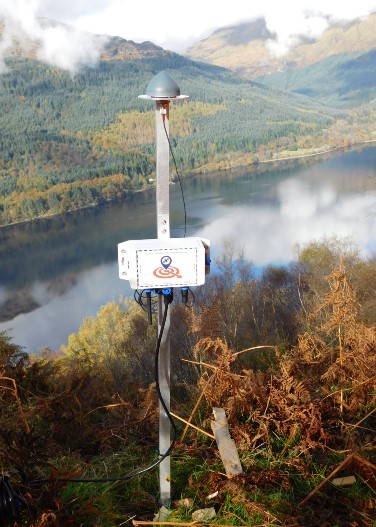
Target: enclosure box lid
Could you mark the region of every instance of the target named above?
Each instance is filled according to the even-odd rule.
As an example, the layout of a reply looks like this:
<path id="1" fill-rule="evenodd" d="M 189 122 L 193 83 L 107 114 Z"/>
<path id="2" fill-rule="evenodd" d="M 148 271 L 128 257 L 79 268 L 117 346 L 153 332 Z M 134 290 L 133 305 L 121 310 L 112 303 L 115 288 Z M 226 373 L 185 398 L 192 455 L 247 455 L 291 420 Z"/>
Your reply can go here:
<path id="1" fill-rule="evenodd" d="M 160 289 L 172 287 L 185 287 L 201 285 L 205 283 L 205 272 L 208 265 L 208 257 L 209 241 L 196 237 L 189 238 L 171 238 L 164 240 L 157 239 L 143 240 L 129 240 L 118 244 L 119 278 L 129 280 L 132 289 Z"/>

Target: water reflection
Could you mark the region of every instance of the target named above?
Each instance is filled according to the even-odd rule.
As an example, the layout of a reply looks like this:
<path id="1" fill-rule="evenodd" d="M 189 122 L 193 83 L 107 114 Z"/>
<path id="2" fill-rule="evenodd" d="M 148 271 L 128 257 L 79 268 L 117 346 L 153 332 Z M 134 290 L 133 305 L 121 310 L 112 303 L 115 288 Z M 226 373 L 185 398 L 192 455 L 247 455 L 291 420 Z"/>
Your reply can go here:
<path id="1" fill-rule="evenodd" d="M 84 271 L 76 275 L 75 284 L 60 295 L 51 296 L 48 291 L 48 284 L 42 283 L 36 283 L 32 293 L 40 302 L 39 306 L 31 312 L 16 316 L 12 321 L 0 324 L 0 330 L 11 328 L 10 334 L 15 336 L 15 342 L 25 346 L 29 352 L 36 352 L 42 347 L 48 347 L 52 349 L 59 349 L 60 345 L 67 342 L 67 338 L 70 333 L 76 332 L 85 316 L 95 315 L 99 307 L 114 299 L 118 299 L 120 295 L 127 296 L 133 294 L 126 282 L 118 280 L 117 263 L 103 264 L 91 270 Z"/>
<path id="2" fill-rule="evenodd" d="M 376 228 L 373 215 L 376 168 L 376 148 L 369 148 L 361 152 L 350 152 L 331 159 L 310 161 L 303 166 L 290 163 L 283 169 L 273 170 L 266 166 L 262 173 L 239 172 L 185 180 L 184 185 L 188 214 L 188 235 L 199 235 L 210 239 L 214 258 L 219 252 L 224 238 L 236 239 L 247 255 L 258 266 L 274 263 L 288 263 L 293 257 L 294 245 L 334 234 L 340 237 L 352 237 L 366 255 L 375 250 Z M 84 316 L 95 314 L 102 305 L 122 294 L 130 295 L 127 283 L 118 279 L 117 262 L 117 243 L 129 239 L 155 238 L 155 198 L 153 192 L 147 192 L 121 204 L 82 211 L 74 214 L 0 230 L 0 330 L 10 329 L 16 343 L 26 346 L 27 350 L 33 352 L 44 346 L 56 349 L 67 340 L 68 334 L 77 330 Z M 171 212 L 172 236 L 181 236 L 183 231 L 183 213 L 180 190 L 176 185 L 171 187 Z"/>
<path id="3" fill-rule="evenodd" d="M 326 182 L 322 188 L 314 188 L 307 182 L 294 178 L 277 184 L 273 192 L 278 200 L 260 204 L 255 203 L 250 207 L 245 206 L 229 207 L 216 219 L 203 227 L 198 234 L 209 239 L 214 247 L 219 247 L 223 238 L 236 238 L 239 245 L 244 248 L 245 255 L 258 266 L 264 266 L 272 262 L 284 264 L 294 259 L 294 247 L 298 244 L 302 245 L 315 239 L 320 240 L 324 236 L 351 237 L 365 254 L 369 254 L 376 236 L 376 224 L 369 212 L 369 200 L 372 194 L 347 194 L 339 193 Z"/>

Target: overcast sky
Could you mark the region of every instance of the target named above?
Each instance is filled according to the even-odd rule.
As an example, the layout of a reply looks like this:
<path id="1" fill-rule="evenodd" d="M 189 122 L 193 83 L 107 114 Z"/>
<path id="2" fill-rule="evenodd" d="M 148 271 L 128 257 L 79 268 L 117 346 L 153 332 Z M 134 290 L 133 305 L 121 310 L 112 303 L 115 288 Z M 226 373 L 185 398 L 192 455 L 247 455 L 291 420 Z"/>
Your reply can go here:
<path id="1" fill-rule="evenodd" d="M 354 2 L 345 0 L 265 0 L 261 2 L 242 0 L 225 1 L 221 0 L 191 0 L 187 2 L 160 2 L 149 0 L 136 1 L 118 0 L 40 0 L 36 2 L 38 14 L 73 24 L 77 27 L 91 32 L 115 35 L 138 42 L 149 40 L 165 48 L 175 51 L 181 51 L 194 42 L 210 35 L 213 30 L 240 22 L 250 20 L 261 15 L 265 16 L 270 30 L 277 32 L 282 39 L 300 32 L 316 34 L 322 31 L 326 26 L 328 17 L 335 19 L 351 19 L 367 15 L 376 10 L 376 0 L 358 0 Z"/>
<path id="2" fill-rule="evenodd" d="M 72 25 L 77 29 L 93 33 L 120 36 L 126 39 L 141 42 L 148 40 L 169 50 L 181 52 L 195 42 L 209 36 L 215 29 L 254 19 L 264 15 L 269 30 L 278 34 L 278 42 L 274 49 L 281 53 L 295 43 L 297 34 L 308 36 L 319 36 L 326 28 L 329 20 L 339 20 L 344 21 L 366 16 L 372 12 L 376 12 L 376 0 L 358 0 L 354 3 L 343 0 L 265 0 L 261 2 L 242 0 L 223 1 L 195 0 L 188 2 L 159 2 L 148 0 L 138 1 L 118 0 L 0 0 L 0 17 L 5 23 L 5 32 L 0 47 L 0 56 L 14 38 L 22 33 L 38 39 L 42 44 L 41 59 L 52 63 L 57 56 L 57 65 L 68 68 L 71 62 L 76 69 L 80 64 L 94 62 L 98 55 L 98 50 L 91 42 L 71 33 L 67 36 L 61 29 L 47 30 L 40 26 L 37 17 L 45 17 Z"/>

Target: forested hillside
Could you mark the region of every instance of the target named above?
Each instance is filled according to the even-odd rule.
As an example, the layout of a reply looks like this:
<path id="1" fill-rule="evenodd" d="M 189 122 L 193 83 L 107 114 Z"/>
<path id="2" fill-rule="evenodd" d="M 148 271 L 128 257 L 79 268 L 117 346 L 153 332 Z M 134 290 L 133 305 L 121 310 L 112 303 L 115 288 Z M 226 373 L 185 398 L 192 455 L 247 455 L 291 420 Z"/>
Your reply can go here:
<path id="1" fill-rule="evenodd" d="M 217 30 L 208 38 L 195 44 L 187 52 L 188 57 L 229 68 L 244 78 L 256 80 L 270 87 L 296 93 L 303 94 L 335 107 L 342 108 L 355 109 L 372 101 L 376 97 L 375 78 L 376 30 L 376 13 L 372 13 L 369 17 L 346 23 L 332 22 L 326 31 L 316 39 L 307 39 L 297 34 L 298 44 L 290 48 L 287 53 L 280 56 L 273 55 L 268 46 L 275 41 L 276 36 L 268 30 L 264 18 Z M 353 117 L 358 121 L 358 114 Z"/>
<path id="2" fill-rule="evenodd" d="M 191 96 L 187 105 L 177 104 L 173 107 L 170 132 L 178 164 L 183 173 L 254 161 L 281 142 L 294 146 L 303 137 L 311 137 L 313 142 L 322 143 L 320 136 L 341 116 L 338 110 L 313 102 L 307 98 L 275 91 L 251 82 L 241 81 L 227 70 L 193 62 L 175 54 L 161 51 L 159 55 L 132 60 L 102 60 L 96 68 L 87 69 L 73 77 L 62 71 L 32 60 L 13 59 L 8 61 L 8 72 L 0 77 L 0 115 L 1 137 L 0 185 L 0 221 L 2 225 L 124 197 L 129 193 L 147 187 L 155 169 L 153 105 L 139 101 L 138 95 L 144 93 L 151 78 L 161 70 L 169 70 L 184 92 Z"/>
<path id="3" fill-rule="evenodd" d="M 325 32 L 317 38 L 309 38 L 296 34 L 297 44 L 287 49 L 286 53 L 277 55 L 270 52 L 270 45 L 276 45 L 276 36 L 269 31 L 263 18 L 229 27 L 218 29 L 206 39 L 198 42 L 185 52 L 190 58 L 232 69 L 244 78 L 255 79 L 263 75 L 303 68 L 323 61 L 332 56 L 357 52 L 367 52 L 376 47 L 376 12 L 365 18 L 356 19 L 350 22 L 328 21 L 329 26 Z M 330 85 L 331 77 L 325 79 L 326 84 Z"/>
<path id="4" fill-rule="evenodd" d="M 363 52 L 344 53 L 331 56 L 314 64 L 298 69 L 292 69 L 259 77 L 257 80 L 268 86 L 297 93 L 303 94 L 334 106 L 352 108 L 358 105 L 370 102 L 376 97 L 376 48 Z"/>
<path id="5" fill-rule="evenodd" d="M 1 128 L 0 151 L 0 221 L 2 225 L 125 197 L 128 193 L 146 188 L 155 170 L 153 105 L 138 98 L 155 74 L 162 70 L 168 70 L 191 100 L 187 104 L 173 104 L 170 131 L 176 158 L 182 174 L 249 163 L 272 157 L 272 153 L 288 148 L 296 150 L 306 138 L 307 145 L 321 147 L 327 141 L 323 135 L 340 119 L 347 119 L 346 114 L 303 96 L 272 90 L 254 82 L 241 80 L 225 69 L 197 63 L 172 53 L 153 49 L 152 55 L 146 53 L 143 59 L 102 60 L 96 68 L 89 68 L 74 76 L 33 60 L 13 59 L 8 61 L 8 72 L 0 76 L 0 124 Z"/>

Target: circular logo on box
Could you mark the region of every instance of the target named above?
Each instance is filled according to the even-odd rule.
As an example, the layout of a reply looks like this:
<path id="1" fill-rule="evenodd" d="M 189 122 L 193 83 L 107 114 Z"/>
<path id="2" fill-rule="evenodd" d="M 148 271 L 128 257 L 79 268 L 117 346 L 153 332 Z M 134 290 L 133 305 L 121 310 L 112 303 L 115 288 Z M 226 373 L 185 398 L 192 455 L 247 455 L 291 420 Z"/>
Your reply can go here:
<path id="1" fill-rule="evenodd" d="M 177 267 L 171 266 L 172 260 L 171 256 L 165 255 L 160 260 L 162 267 L 159 267 L 154 270 L 153 273 L 155 277 L 163 279 L 170 278 L 182 278 L 180 271 Z"/>

